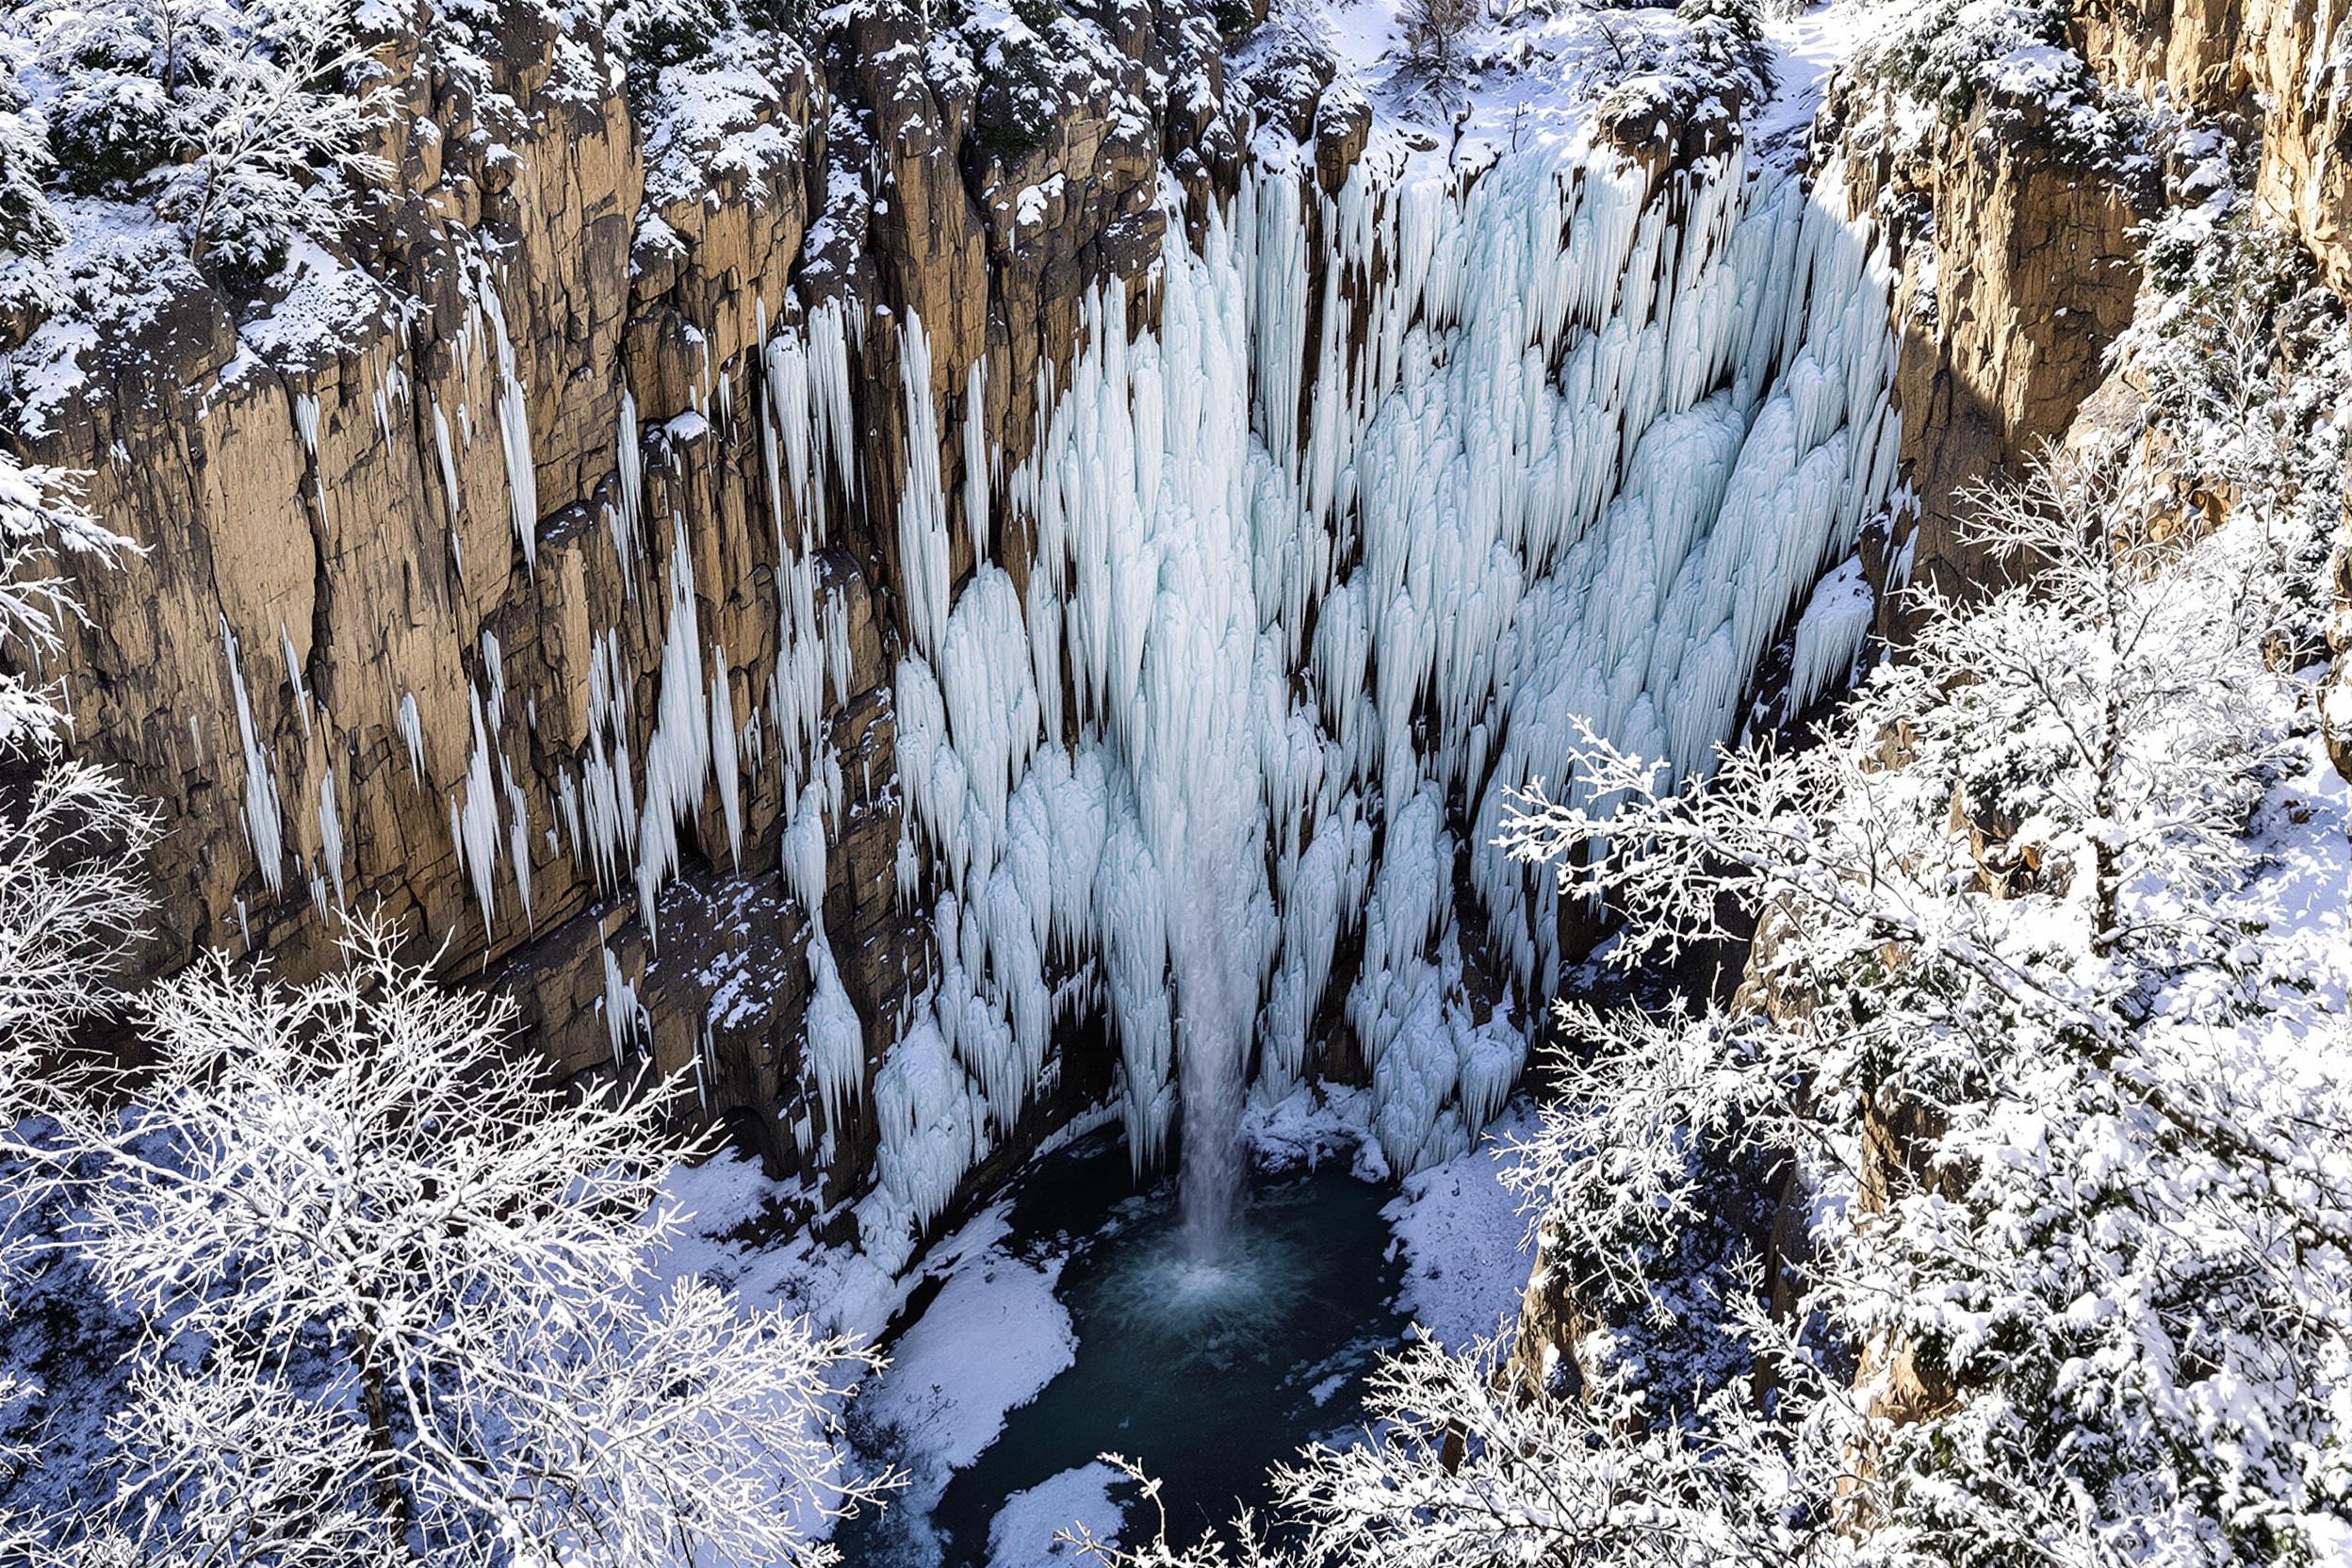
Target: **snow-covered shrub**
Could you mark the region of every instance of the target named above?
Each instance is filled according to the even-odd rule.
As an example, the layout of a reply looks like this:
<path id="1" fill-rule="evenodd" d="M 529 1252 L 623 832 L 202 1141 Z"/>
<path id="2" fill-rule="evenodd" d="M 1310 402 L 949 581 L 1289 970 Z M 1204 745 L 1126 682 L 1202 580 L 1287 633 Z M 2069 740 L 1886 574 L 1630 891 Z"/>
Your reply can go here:
<path id="1" fill-rule="evenodd" d="M 1756 0 L 1681 0 L 1674 14 L 1689 30 L 1688 55 L 1695 74 L 1720 84 L 1720 90 L 1738 93 L 1745 104 L 1760 102 L 1772 90 L 1772 49 L 1764 36 L 1761 14 Z"/>
<path id="2" fill-rule="evenodd" d="M 644 111 L 664 68 L 708 58 L 719 36 L 736 21 L 725 0 L 622 0 L 607 12 L 604 33 L 616 57 L 625 63 L 631 102 Z"/>
<path id="3" fill-rule="evenodd" d="M 2068 13 L 2063 0 L 1903 0 L 1875 13 L 1855 58 L 1862 69 L 1952 114 L 1963 113 L 1992 82 L 2000 62 L 2066 48 Z"/>
<path id="4" fill-rule="evenodd" d="M 1755 0 L 1684 0 L 1667 21 L 1593 11 L 1589 36 L 1573 50 L 1596 96 L 1596 109 L 1610 137 L 1628 151 L 1663 141 L 1699 152 L 1722 146 L 1734 132 L 1746 110 L 1770 96 L 1773 81 L 1771 54 Z"/>
<path id="5" fill-rule="evenodd" d="M 64 633 L 81 613 L 70 581 L 57 569 L 60 553 L 109 561 L 130 545 L 106 529 L 77 501 L 74 478 L 53 469 L 26 466 L 0 450 L 0 654 L 8 662 L 0 667 L 0 1130 L 23 1115 L 41 1055 L 65 1043 L 77 1026 L 116 1001 L 110 974 L 134 941 L 149 903 L 136 867 L 157 831 L 152 811 L 104 770 L 70 756 L 63 745 L 70 725 L 54 688 L 24 673 L 62 651 Z"/>
<path id="6" fill-rule="evenodd" d="M 1982 106 L 2004 128 L 2082 168 L 2139 166 L 2152 126 L 2143 105 L 2104 86 L 2068 42 L 2069 8 L 2060 0 L 1894 0 L 1869 16 L 1852 59 L 1857 70 L 1953 121 Z"/>
<path id="7" fill-rule="evenodd" d="M 1060 106 L 1059 63 L 1050 34 L 1057 13 L 1053 7 L 1031 4 L 984 40 L 973 40 L 980 87 L 973 116 L 981 147 L 999 157 L 1014 162 L 1045 144 L 1051 138 Z"/>
<path id="8" fill-rule="evenodd" d="M 341 971 L 297 990 L 210 963 L 161 987 L 145 1004 L 156 1070 L 139 1107 L 80 1134 L 103 1168 L 74 1241 L 100 1288 L 148 1325 L 128 1399 L 112 1423 L 122 1482 L 106 1528 L 156 1561 L 264 1565 L 398 1561 L 457 1568 L 537 1564 L 824 1563 L 835 1556 L 808 1527 L 874 1490 L 841 1472 L 828 1413 L 870 1357 L 778 1312 L 744 1313 L 728 1295 L 691 1276 L 663 1284 L 660 1266 L 684 1217 L 662 1197 L 662 1177 L 698 1146 L 663 1132 L 674 1096 L 566 1095 L 504 1049 L 510 1004 L 438 988 L 363 926 Z"/>
<path id="9" fill-rule="evenodd" d="M 354 186 L 381 174 L 384 166 L 367 148 L 368 135 L 386 112 L 391 88 L 353 34 L 348 0 L 50 0 L 30 12 L 30 31 L 52 92 L 41 103 L 59 185 L 75 193 L 152 202 L 156 215 L 184 228 L 191 255 L 247 280 L 276 267 L 296 239 L 331 240 L 348 222 Z"/>
<path id="10" fill-rule="evenodd" d="M 2150 421 L 2170 442 L 2166 464 L 2217 504 L 2246 512 L 2288 548 L 2278 564 L 2282 580 L 2267 596 L 2279 607 L 2280 657 L 2300 661 L 2317 655 L 2321 639 L 2319 597 L 2300 590 L 2320 572 L 2328 524 L 2341 514 L 2347 436 L 2338 412 L 2352 404 L 2352 351 L 2343 302 L 2320 282 L 2311 259 L 2293 237 L 2254 217 L 2233 188 L 2224 187 L 2204 203 L 2169 212 L 2150 235 L 2147 269 L 2151 301 L 2123 346 L 2145 372 Z"/>
<path id="11" fill-rule="evenodd" d="M 1420 75 L 1432 89 L 1443 90 L 1462 74 L 1466 37 L 1484 19 L 1484 0 L 1407 0 L 1397 12 L 1405 68 Z"/>

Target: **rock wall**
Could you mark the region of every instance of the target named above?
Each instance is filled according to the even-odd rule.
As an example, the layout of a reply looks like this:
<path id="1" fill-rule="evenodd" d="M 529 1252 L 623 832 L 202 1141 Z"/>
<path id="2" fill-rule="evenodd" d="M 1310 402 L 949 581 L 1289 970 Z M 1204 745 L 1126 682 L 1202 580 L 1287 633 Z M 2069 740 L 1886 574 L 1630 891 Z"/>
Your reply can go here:
<path id="1" fill-rule="evenodd" d="M 2050 145 L 2034 105 L 1987 95 L 1960 117 L 1925 122 L 1898 108 L 1890 90 L 1848 74 L 1835 83 L 1816 126 L 1819 139 L 1842 151 L 1854 172 L 1855 211 L 1875 211 L 1894 229 L 1903 266 L 1897 387 L 1903 416 L 1903 463 L 1917 512 L 1903 537 L 1883 541 L 1876 580 L 1905 579 L 1952 591 L 1995 580 L 2001 569 L 1957 536 L 1969 487 L 2019 471 L 2044 446 L 2064 436 L 2079 406 L 2105 379 L 2107 349 L 2131 322 L 2142 274 L 2136 230 L 2152 210 L 2148 179 L 2133 171 L 2082 161 Z M 1882 598 L 1882 629 L 1900 641 L 1903 618 L 1898 600 Z"/>
<path id="2" fill-rule="evenodd" d="M 952 489 L 963 483 L 962 405 L 977 392 L 999 445 L 1017 454 L 1078 334 L 1081 296 L 1109 279 L 1145 309 L 1164 179 L 1206 198 L 1249 121 L 1228 104 L 1217 25 L 1181 6 L 1107 10 L 1110 50 L 1055 77 L 1060 113 L 1015 137 L 978 76 L 926 73 L 923 26 L 858 7 L 812 44 L 711 62 L 716 109 L 683 114 L 633 97 L 597 36 L 568 36 L 526 2 L 475 33 L 424 5 L 377 53 L 404 92 L 378 147 L 395 172 L 357 216 L 350 251 L 257 301 L 228 294 L 184 264 L 160 266 L 133 312 L 87 329 L 37 322 L 17 358 L 52 362 L 16 384 L 7 424 L 25 459 L 90 472 L 88 504 L 141 547 L 122 569 L 82 576 L 89 620 L 65 678 L 82 745 L 166 807 L 149 970 L 162 973 L 205 944 L 262 954 L 295 977 L 329 962 L 344 918 L 368 912 L 417 934 L 445 972 L 498 983 L 567 1070 L 592 1070 L 645 1047 L 663 1072 L 693 1066 L 710 1115 L 737 1120 L 779 1168 L 823 1159 L 837 1196 L 855 1184 L 874 1136 L 850 1106 L 820 1151 L 795 1054 L 811 979 L 798 956 L 812 911 L 776 870 L 792 802 L 776 769 L 744 768 L 740 798 L 683 801 L 678 871 L 648 923 L 628 882 L 583 855 L 582 754 L 606 744 L 644 760 L 659 746 L 661 668 L 680 583 L 714 684 L 722 665 L 732 711 L 705 728 L 754 734 L 782 664 L 849 781 L 821 892 L 868 1055 L 883 1051 L 928 934 L 901 908 L 889 670 L 904 627 L 893 513 L 910 457 L 896 346 L 851 316 L 847 396 L 873 440 L 847 457 L 814 509 L 778 481 L 757 417 L 770 334 L 855 292 L 878 318 L 920 316 L 934 345 L 928 391 L 950 413 L 936 458 Z M 825 646 L 788 648 L 795 572 Z"/>
<path id="3" fill-rule="evenodd" d="M 1886 89 L 1849 74 L 1835 84 L 1816 127 L 1817 140 L 1847 155 L 1856 210 L 1872 210 L 1894 230 L 1904 261 L 1903 342 L 1897 383 L 1904 416 L 1903 460 L 1918 510 L 1910 530 L 1882 543 L 1876 580 L 1903 575 L 1949 588 L 1995 580 L 2001 569 L 1954 536 L 1967 486 L 2014 472 L 2045 444 L 2064 438 L 2109 374 L 2108 349 L 2131 322 L 2141 278 L 2140 226 L 2156 213 L 2168 171 L 2159 151 L 2138 161 L 2086 159 L 2057 145 L 2034 104 L 1986 92 L 1956 120 L 1901 110 Z M 2251 200 L 2257 216 L 2295 235 L 2333 290 L 2352 297 L 2352 131 L 2346 106 L 2352 66 L 2339 41 L 2352 15 L 2333 0 L 2079 0 L 2069 32 L 2095 90 L 2148 105 L 2153 128 L 2176 122 L 2221 129 L 2252 154 Z M 2339 659 L 2331 677 L 2330 750 L 2352 770 L 2352 661 Z M 2352 647 L 2352 596 L 2340 594 L 2336 651 Z M 2352 531 L 2337 548 L 2336 575 L 2352 580 Z M 1888 603 L 1881 630 L 1901 639 L 1901 613 Z"/>

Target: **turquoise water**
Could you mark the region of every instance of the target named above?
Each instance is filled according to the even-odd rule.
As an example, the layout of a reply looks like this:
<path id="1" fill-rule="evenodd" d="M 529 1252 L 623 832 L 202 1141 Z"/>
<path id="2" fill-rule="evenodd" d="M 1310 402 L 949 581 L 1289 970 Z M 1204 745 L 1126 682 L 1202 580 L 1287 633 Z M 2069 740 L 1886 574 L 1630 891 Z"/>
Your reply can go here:
<path id="1" fill-rule="evenodd" d="M 1257 1181 L 1243 1198 L 1227 1251 L 1213 1265 L 1190 1257 L 1171 1183 L 1135 1195 L 1123 1148 L 1104 1138 L 1047 1157 L 1020 1179 L 1012 1195 L 1010 1251 L 1066 1259 L 1056 1291 L 1078 1336 L 1074 1361 L 1029 1404 L 1011 1413 L 998 1441 L 947 1484 L 926 1529 L 904 1517 L 841 1539 L 851 1563 L 988 1568 L 989 1526 L 1006 1498 L 1112 1451 L 1131 1457 L 1163 1481 L 1171 1536 L 1187 1539 L 1243 1506 L 1264 1508 L 1267 1471 L 1316 1437 L 1353 1430 L 1360 1418 L 1364 1378 L 1380 1353 L 1399 1344 L 1407 1323 L 1390 1308 L 1399 1278 L 1381 1208 L 1394 1193 L 1336 1169 Z"/>

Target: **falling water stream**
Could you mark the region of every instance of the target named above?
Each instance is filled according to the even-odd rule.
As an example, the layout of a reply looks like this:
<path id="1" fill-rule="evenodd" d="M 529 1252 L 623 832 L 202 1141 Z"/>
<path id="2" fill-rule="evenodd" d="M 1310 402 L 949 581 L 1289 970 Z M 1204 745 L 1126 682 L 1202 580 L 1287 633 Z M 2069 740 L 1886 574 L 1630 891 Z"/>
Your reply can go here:
<path id="1" fill-rule="evenodd" d="M 1223 1261 L 1247 1174 L 1248 1156 L 1241 1140 L 1240 1124 L 1250 1048 L 1250 1000 L 1239 995 L 1231 920 L 1214 890 L 1218 878 L 1196 860 L 1191 879 L 1193 895 L 1184 920 L 1170 922 L 1182 1013 L 1179 1022 L 1179 1081 L 1183 1112 L 1179 1194 L 1184 1253 L 1194 1265 L 1211 1268 Z"/>

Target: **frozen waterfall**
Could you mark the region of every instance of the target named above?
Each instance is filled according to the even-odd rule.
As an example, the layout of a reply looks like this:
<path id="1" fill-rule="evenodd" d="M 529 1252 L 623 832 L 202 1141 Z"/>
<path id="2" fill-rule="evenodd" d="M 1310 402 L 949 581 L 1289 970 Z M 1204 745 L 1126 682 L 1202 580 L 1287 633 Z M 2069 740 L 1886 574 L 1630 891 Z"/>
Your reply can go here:
<path id="1" fill-rule="evenodd" d="M 891 1267 L 1052 1079 L 1056 1023 L 1100 1018 L 1118 1048 L 1118 1111 L 1138 1168 L 1164 1161 L 1181 1126 L 1185 1201 L 1210 1238 L 1240 1176 L 1239 1117 L 1298 1086 L 1314 1041 L 1336 1037 L 1368 1089 L 1379 1150 L 1400 1170 L 1451 1156 L 1501 1107 L 1563 958 L 1556 892 L 1492 845 L 1506 792 L 1538 777 L 1561 791 L 1575 717 L 1687 773 L 1734 732 L 1758 660 L 1887 498 L 1895 459 L 1887 264 L 1868 229 L 1845 222 L 1838 173 L 1749 172 L 1737 153 L 1660 181 L 1605 154 L 1532 149 L 1469 173 L 1372 155 L 1329 197 L 1306 172 L 1260 165 L 1191 245 L 1174 216 L 1150 284 L 1152 325 L 1131 334 L 1126 292 L 1107 283 L 1086 302 L 1075 360 L 1037 386 L 1042 430 L 1024 456 L 933 404 L 933 344 L 914 317 L 815 305 L 769 340 L 757 408 L 782 563 L 776 678 L 739 747 L 712 699 L 683 547 L 657 735 L 633 781 L 619 693 L 580 764 L 571 841 L 609 888 L 635 878 L 645 906 L 675 858 L 674 831 L 713 768 L 782 771 L 788 881 L 813 904 L 845 804 L 841 764 L 823 737 L 824 676 L 846 681 L 840 604 L 815 593 L 810 564 L 833 509 L 876 503 L 850 356 L 900 368 L 905 491 L 873 532 L 893 542 L 908 631 L 891 684 L 903 825 L 898 888 L 933 934 L 933 963 L 871 1083 L 877 1175 L 857 1211 L 866 1249 Z M 826 1126 L 868 1093 L 837 981 L 807 1058 Z M 1844 643 L 1804 649 L 1807 683 L 1851 660 Z M 836 966 L 820 919 L 806 961 L 821 982 Z M 939 384 L 979 390 L 998 368 L 954 365 Z M 952 581 L 956 531 L 972 536 L 977 569 Z"/>
<path id="2" fill-rule="evenodd" d="M 1670 176 L 1660 191 L 1614 160 L 1531 153 L 1466 179 L 1359 169 L 1334 201 L 1289 172 L 1260 171 L 1191 250 L 1173 222 L 1159 267 L 1157 327 L 1131 338 L 1121 298 L 1102 293 L 1035 451 L 1009 471 L 1004 526 L 1034 529 L 1036 554 L 1024 589 L 986 565 L 949 607 L 936 645 L 901 664 L 902 762 L 912 827 L 941 876 L 939 980 L 875 1085 L 888 1137 L 883 1181 L 860 1212 L 870 1248 L 893 1256 L 1037 1087 L 1054 1017 L 1099 1005 L 1119 1042 L 1124 1128 L 1138 1164 L 1158 1158 L 1182 1102 L 1185 1201 L 1211 1233 L 1239 1174 L 1235 1125 L 1245 1093 L 1279 1097 L 1298 1082 L 1316 1018 L 1336 1004 L 1368 1067 L 1380 1146 L 1398 1168 L 1448 1157 L 1500 1108 L 1561 961 L 1555 894 L 1491 846 L 1504 792 L 1536 776 L 1560 786 L 1573 715 L 1685 771 L 1706 766 L 1771 639 L 1886 498 L 1894 462 L 1887 267 L 1868 234 L 1843 221 L 1834 171 L 1811 195 L 1791 176 L 1728 167 Z M 1049 989 L 1042 959 L 1058 954 L 1084 982 Z M 1350 939 L 1363 956 L 1342 997 L 1329 996 Z M 936 597 L 942 560 L 905 568 Z M 940 495 L 909 497 L 910 512 L 943 516 Z M 1500 954 L 1505 973 L 1482 978 L 1476 952 Z"/>

